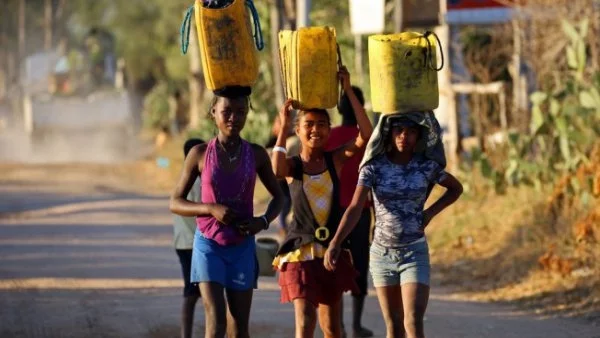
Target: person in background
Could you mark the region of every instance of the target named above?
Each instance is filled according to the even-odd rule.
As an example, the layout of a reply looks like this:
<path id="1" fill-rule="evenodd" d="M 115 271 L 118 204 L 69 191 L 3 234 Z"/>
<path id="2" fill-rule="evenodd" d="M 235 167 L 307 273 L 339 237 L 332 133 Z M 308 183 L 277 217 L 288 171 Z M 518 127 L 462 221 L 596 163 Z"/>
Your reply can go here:
<path id="1" fill-rule="evenodd" d="M 287 219 L 291 209 L 291 198 L 289 188 L 287 182 L 284 180 L 279 180 L 280 187 L 285 197 L 282 210 L 278 217 L 279 234 L 283 239 L 286 235 L 288 224 Z M 279 116 L 276 116 L 273 123 L 272 131 L 272 135 L 265 146 L 268 151 L 272 151 L 272 149 L 275 145 L 281 128 L 281 124 Z M 290 156 L 294 156 L 298 154 L 298 146 L 294 146 L 294 143 L 297 143 L 297 137 L 290 132 L 286 141 L 286 147 L 288 147 L 288 154 L 293 154 Z"/>
<path id="2" fill-rule="evenodd" d="M 368 292 L 369 243 L 371 222 L 371 202 L 366 202 L 363 208 L 357 225 L 349 236 L 349 247 L 352 257 L 354 266 L 359 274 L 356 280 L 359 290 L 352 293 L 352 325 L 353 337 L 361 338 L 372 337 L 374 332 L 362 326 L 361 322 L 365 300 Z M 343 94 L 337 109 L 342 116 L 342 125 L 332 128 L 325 150 L 330 151 L 343 145 L 357 137 L 359 132 L 354 111 L 347 94 Z M 347 209 L 350 205 L 358 180 L 359 165 L 364 153 L 364 149 L 346 161 L 340 176 L 340 190 L 339 201 L 342 208 Z M 360 104 L 364 107 L 364 96 L 360 88 L 352 85 L 352 89 Z M 342 312 L 342 327 L 344 337 L 345 332 Z M 343 310 L 343 298 L 341 307 Z"/>
<path id="3" fill-rule="evenodd" d="M 198 286 L 191 283 L 190 278 L 194 235 L 197 227 L 195 217 L 186 217 L 178 215 L 173 215 L 174 235 L 174 246 L 180 262 L 184 282 L 183 295 L 184 298 L 181 311 L 181 338 L 191 338 L 192 336 L 195 307 L 198 300 L 201 296 Z M 187 196 L 188 201 L 200 202 L 200 179 L 196 178 L 192 187 Z M 203 140 L 191 138 L 187 140 L 184 145 L 184 159 L 194 146 L 204 144 Z"/>

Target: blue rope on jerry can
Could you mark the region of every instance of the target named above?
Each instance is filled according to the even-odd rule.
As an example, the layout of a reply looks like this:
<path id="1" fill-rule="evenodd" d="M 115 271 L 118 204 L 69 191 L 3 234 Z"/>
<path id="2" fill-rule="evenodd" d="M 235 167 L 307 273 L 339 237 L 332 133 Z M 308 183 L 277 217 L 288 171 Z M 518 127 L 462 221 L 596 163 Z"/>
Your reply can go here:
<path id="1" fill-rule="evenodd" d="M 186 54 L 189 46 L 189 39 L 191 24 L 191 18 L 194 11 L 194 7 L 192 4 L 187 10 L 184 19 L 180 28 L 181 46 L 181 50 L 184 55 Z"/>
<path id="2" fill-rule="evenodd" d="M 252 0 L 246 0 L 246 5 L 250 10 L 253 18 L 254 26 L 254 33 L 253 35 L 257 49 L 260 51 L 264 49 L 264 41 L 262 33 L 260 21 L 259 17 L 258 12 Z"/>
<path id="3" fill-rule="evenodd" d="M 259 51 L 264 49 L 264 39 L 262 33 L 259 15 L 257 10 L 252 0 L 245 0 L 245 4 L 249 9 L 251 13 L 254 26 L 253 38 L 255 43 L 256 47 Z M 194 12 L 194 6 L 192 5 L 186 11 L 184 19 L 180 28 L 181 46 L 181 50 L 184 55 L 187 53 L 189 45 L 189 38 L 191 26 L 191 22 L 192 16 Z"/>

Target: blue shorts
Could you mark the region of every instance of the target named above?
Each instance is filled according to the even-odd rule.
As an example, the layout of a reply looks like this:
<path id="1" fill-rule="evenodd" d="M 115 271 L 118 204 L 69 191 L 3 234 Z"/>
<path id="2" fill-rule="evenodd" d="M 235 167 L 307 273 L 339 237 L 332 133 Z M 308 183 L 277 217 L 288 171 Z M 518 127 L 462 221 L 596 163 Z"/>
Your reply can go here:
<path id="1" fill-rule="evenodd" d="M 227 289 L 239 291 L 244 291 L 257 287 L 258 267 L 258 262 L 256 258 L 255 245 L 256 247 L 254 236 L 249 236 L 245 241 L 238 245 L 224 246 L 220 245 L 213 241 L 204 237 L 200 231 L 196 231 L 194 239 L 191 274 L 191 283 L 214 282 L 221 284 Z"/>
<path id="2" fill-rule="evenodd" d="M 430 283 L 430 265 L 428 245 L 425 239 L 399 248 L 387 248 L 375 243 L 372 244 L 370 250 L 370 260 L 369 264 L 374 286 L 378 287 L 416 283 L 427 285 Z"/>

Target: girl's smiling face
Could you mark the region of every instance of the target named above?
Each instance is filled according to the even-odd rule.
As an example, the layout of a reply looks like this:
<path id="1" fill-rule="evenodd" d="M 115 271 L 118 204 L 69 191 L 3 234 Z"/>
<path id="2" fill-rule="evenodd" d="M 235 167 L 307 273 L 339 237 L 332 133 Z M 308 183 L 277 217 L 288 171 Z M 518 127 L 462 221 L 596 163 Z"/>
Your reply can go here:
<path id="1" fill-rule="evenodd" d="M 320 148 L 325 146 L 326 144 L 331 130 L 329 117 L 327 113 L 305 111 L 300 113 L 302 114 L 298 121 L 296 128 L 296 132 L 303 146 L 306 146 L 310 148 Z"/>

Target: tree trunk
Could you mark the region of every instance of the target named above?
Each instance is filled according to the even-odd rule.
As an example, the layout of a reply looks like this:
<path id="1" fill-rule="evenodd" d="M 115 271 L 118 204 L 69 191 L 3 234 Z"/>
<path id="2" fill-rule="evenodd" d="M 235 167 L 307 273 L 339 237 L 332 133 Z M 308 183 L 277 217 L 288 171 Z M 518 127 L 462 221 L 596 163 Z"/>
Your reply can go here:
<path id="1" fill-rule="evenodd" d="M 7 78 L 5 70 L 6 54 L 4 51 L 0 51 L 0 102 L 4 101 L 6 97 L 7 87 Z"/>
<path id="2" fill-rule="evenodd" d="M 475 135 L 478 141 L 478 145 L 482 152 L 485 152 L 485 135 L 482 112 L 483 106 L 482 102 L 483 100 L 483 95 L 475 94 L 473 98 L 474 98 L 475 102 L 475 107 L 473 115 L 474 121 L 475 131 Z"/>
<path id="3" fill-rule="evenodd" d="M 440 122 L 447 130 L 444 134 L 444 144 L 446 152 L 448 156 L 448 162 L 450 170 L 455 171 L 458 167 L 458 119 L 456 105 L 456 98 L 455 93 L 452 88 L 451 73 L 449 65 L 447 63 L 438 74 L 439 92 L 439 107 L 435 110 L 437 118 Z M 441 49 L 443 50 L 444 55 L 449 55 L 450 29 L 448 25 L 444 24 L 435 28 L 435 32 L 440 40 Z M 441 4 L 441 16 L 445 15 L 445 4 Z"/>
<path id="4" fill-rule="evenodd" d="M 283 28 L 289 30 L 295 30 L 296 28 L 296 1 L 304 1 L 302 0 L 283 0 L 283 14 L 284 12 Z"/>
<path id="5" fill-rule="evenodd" d="M 285 98 L 285 94 L 283 89 L 283 85 L 280 64 L 278 38 L 278 34 L 282 26 L 282 19 L 279 13 L 283 11 L 283 0 L 273 0 L 270 4 L 270 13 L 271 35 L 271 46 L 272 64 L 273 84 L 275 88 L 275 101 L 276 107 L 279 107 L 283 105 Z"/>
<path id="6" fill-rule="evenodd" d="M 523 77 L 521 73 L 522 57 L 522 38 L 521 40 L 522 27 L 519 22 L 520 18 L 516 18 L 512 20 L 513 36 L 513 46 L 514 44 L 512 59 L 509 65 L 509 73 L 511 77 L 513 86 L 512 101 L 512 110 L 513 114 L 527 114 L 527 95 L 526 88 L 523 87 Z M 518 8 L 514 10 L 518 10 Z"/>
<path id="7" fill-rule="evenodd" d="M 200 57 L 198 41 L 196 30 L 192 27 L 190 34 L 188 53 L 190 64 L 190 73 L 188 81 L 190 95 L 189 116 L 189 128 L 194 129 L 198 128 L 200 123 L 201 109 L 205 87 L 203 81 L 203 75 Z"/>
<path id="8" fill-rule="evenodd" d="M 26 39 L 26 28 L 25 24 L 26 14 L 26 5 L 25 0 L 19 0 L 18 19 L 18 59 L 23 60 L 26 55 L 26 45 L 25 47 Z"/>
<path id="9" fill-rule="evenodd" d="M 401 0 L 395 0 L 394 5 L 394 26 L 395 32 L 402 32 L 403 28 L 403 1 Z"/>
<path id="10" fill-rule="evenodd" d="M 8 19 L 7 15 L 8 11 L 8 1 L 0 6 L 2 7 L 0 11 L 0 46 L 3 46 L 0 49 L 0 103 L 6 98 L 8 81 L 7 75 L 7 71 L 8 45 L 8 32 L 7 25 Z"/>
<path id="11" fill-rule="evenodd" d="M 44 5 L 44 48 L 47 52 L 52 49 L 53 32 L 53 15 L 52 0 L 45 0 Z"/>
<path id="12" fill-rule="evenodd" d="M 1 50 L 0 51 L 0 102 L 2 102 L 6 99 L 7 93 L 7 80 L 8 82 L 6 69 L 7 57 L 7 52 L 3 49 Z M 0 36 L 0 45 L 4 45 L 6 43 L 4 37 Z"/>
<path id="13" fill-rule="evenodd" d="M 54 21 L 53 28 L 54 28 L 53 35 L 53 39 L 58 42 L 62 40 L 65 36 L 66 26 L 66 20 L 63 20 L 64 17 L 68 17 L 70 15 L 64 13 L 68 11 L 66 7 L 66 0 L 59 0 L 58 4 L 54 12 L 53 23 Z"/>
<path id="14" fill-rule="evenodd" d="M 15 53 L 14 51 L 7 51 L 6 69 L 7 69 L 6 73 L 8 89 L 8 96 L 12 92 L 11 87 L 16 88 L 18 84 L 17 82 L 18 80 L 17 63 Z"/>

